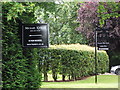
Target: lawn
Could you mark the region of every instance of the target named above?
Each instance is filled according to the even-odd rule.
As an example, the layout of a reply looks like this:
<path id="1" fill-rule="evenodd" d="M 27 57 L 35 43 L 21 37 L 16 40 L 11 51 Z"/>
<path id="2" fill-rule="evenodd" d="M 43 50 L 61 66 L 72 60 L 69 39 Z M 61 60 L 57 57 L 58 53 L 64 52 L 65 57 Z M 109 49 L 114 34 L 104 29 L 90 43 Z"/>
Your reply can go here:
<path id="1" fill-rule="evenodd" d="M 98 82 L 96 85 L 94 81 L 95 81 L 95 77 L 93 76 L 87 78 L 83 80 L 74 81 L 66 82 L 42 82 L 42 84 L 41 88 L 118 88 L 118 76 L 116 75 L 98 75 Z"/>

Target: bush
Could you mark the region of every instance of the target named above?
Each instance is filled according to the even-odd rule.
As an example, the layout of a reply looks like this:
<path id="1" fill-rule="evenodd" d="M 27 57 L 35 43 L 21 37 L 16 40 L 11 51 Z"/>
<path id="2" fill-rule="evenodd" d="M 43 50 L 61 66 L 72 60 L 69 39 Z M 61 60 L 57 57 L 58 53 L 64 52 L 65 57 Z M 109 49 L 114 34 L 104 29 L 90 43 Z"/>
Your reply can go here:
<path id="1" fill-rule="evenodd" d="M 68 76 L 71 81 L 71 79 L 74 80 L 83 77 L 93 75 L 95 74 L 95 61 L 94 48 L 85 45 L 73 44 L 71 45 L 53 45 L 48 49 L 40 49 L 40 57 L 41 55 L 40 60 L 42 60 L 41 63 L 42 72 L 47 75 L 48 71 L 52 71 L 53 78 L 56 82 L 57 78 L 57 74 L 61 74 L 62 75 L 62 79 L 65 80 L 65 77 Z M 97 73 L 103 73 L 108 71 L 109 66 L 109 61 L 108 56 L 105 51 L 98 51 L 97 60 L 98 58 L 97 67 Z M 47 78 L 46 80 L 48 80 Z"/>

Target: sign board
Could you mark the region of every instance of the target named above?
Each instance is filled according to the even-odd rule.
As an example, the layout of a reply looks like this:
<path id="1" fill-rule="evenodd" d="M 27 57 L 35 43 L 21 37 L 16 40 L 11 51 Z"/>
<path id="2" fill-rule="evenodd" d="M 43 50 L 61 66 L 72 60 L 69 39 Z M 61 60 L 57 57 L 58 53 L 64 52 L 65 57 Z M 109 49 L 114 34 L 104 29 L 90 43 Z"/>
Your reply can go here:
<path id="1" fill-rule="evenodd" d="M 98 50 L 109 50 L 109 31 L 105 30 L 100 30 L 98 31 L 97 32 L 97 44 Z"/>
<path id="2" fill-rule="evenodd" d="M 98 45 L 98 50 L 109 50 L 109 44 L 104 44 L 106 43 L 99 44 L 98 42 L 97 47 Z"/>
<path id="3" fill-rule="evenodd" d="M 97 27 L 95 31 L 95 73 L 96 75 L 95 75 L 95 83 L 97 83 L 97 74 L 99 73 L 97 72 L 97 62 L 99 61 L 97 60 L 97 49 L 99 50 L 109 50 L 109 47 L 108 47 L 109 46 L 109 39 L 108 39 L 109 38 L 109 32 L 108 32 L 108 29 L 105 29 L 105 28 L 100 28 L 100 27 Z M 97 48 L 98 47 L 98 48 Z"/>
<path id="4" fill-rule="evenodd" d="M 49 47 L 49 37 L 48 39 L 49 35 L 49 28 L 48 24 L 22 24 L 22 46 L 25 47 L 40 48 L 45 48 Z"/>

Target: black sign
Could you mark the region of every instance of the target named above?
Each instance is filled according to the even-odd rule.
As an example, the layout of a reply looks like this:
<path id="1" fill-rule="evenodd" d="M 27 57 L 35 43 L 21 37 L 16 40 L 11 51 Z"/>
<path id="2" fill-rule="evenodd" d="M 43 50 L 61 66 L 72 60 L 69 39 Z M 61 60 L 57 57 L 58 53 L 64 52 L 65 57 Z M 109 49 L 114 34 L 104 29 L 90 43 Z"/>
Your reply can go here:
<path id="1" fill-rule="evenodd" d="M 105 44 L 98 44 L 98 50 L 109 50 L 109 45 Z"/>
<path id="2" fill-rule="evenodd" d="M 98 50 L 109 50 L 109 31 L 106 31 L 109 29 L 103 30 L 105 29 L 101 30 L 97 30 L 97 44 Z"/>
<path id="3" fill-rule="evenodd" d="M 48 24 L 22 24 L 22 43 L 23 47 L 27 47 L 38 48 L 45 48 L 49 47 L 49 41 L 48 36 L 49 38 L 48 34 L 49 36 L 49 28 Z"/>

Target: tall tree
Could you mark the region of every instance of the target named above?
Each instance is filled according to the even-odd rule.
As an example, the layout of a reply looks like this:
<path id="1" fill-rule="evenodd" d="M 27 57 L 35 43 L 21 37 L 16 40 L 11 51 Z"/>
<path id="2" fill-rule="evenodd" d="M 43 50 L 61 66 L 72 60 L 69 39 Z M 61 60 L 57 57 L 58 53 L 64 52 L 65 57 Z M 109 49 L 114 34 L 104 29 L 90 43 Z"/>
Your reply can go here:
<path id="1" fill-rule="evenodd" d="M 113 49 L 120 50 L 119 46 L 120 44 L 120 25 L 119 27 L 120 21 L 120 3 L 118 2 L 99 2 L 101 3 L 95 2 L 87 2 L 85 3 L 79 3 L 80 7 L 78 11 L 78 21 L 80 22 L 80 26 L 76 29 L 78 32 L 82 33 L 89 39 L 90 43 L 90 45 L 93 45 L 94 35 L 94 31 L 96 27 L 97 26 L 99 25 L 100 27 L 112 29 L 110 31 L 110 43 L 111 49 Z"/>
<path id="2" fill-rule="evenodd" d="M 77 12 L 76 12 L 78 8 L 77 3 L 73 2 L 63 2 L 58 4 L 53 2 L 51 2 L 51 4 L 47 6 L 45 7 L 47 8 L 41 9 L 39 8 L 37 12 L 36 13 L 36 18 L 37 16 L 39 21 L 39 19 L 43 19 L 41 21 L 48 23 L 49 23 L 50 27 L 50 44 L 63 44 L 78 43 L 84 44 L 87 43 L 87 42 L 83 36 L 77 32 L 75 30 L 76 27 L 78 27 L 77 20 L 76 22 L 77 16 Z M 53 11 L 53 12 L 46 11 L 49 9 Z M 45 3 L 47 3 L 46 1 Z"/>

